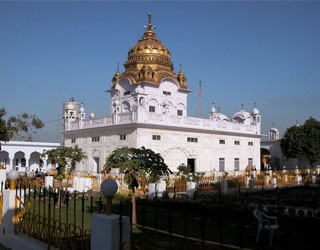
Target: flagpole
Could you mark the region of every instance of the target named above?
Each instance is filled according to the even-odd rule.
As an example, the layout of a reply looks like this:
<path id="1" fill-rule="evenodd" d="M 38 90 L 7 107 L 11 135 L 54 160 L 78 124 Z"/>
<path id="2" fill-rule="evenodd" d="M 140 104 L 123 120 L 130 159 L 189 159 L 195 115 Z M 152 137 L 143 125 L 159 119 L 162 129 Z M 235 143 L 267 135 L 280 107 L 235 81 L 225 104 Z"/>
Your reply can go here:
<path id="1" fill-rule="evenodd" d="M 201 86 L 201 80 L 199 83 L 199 89 L 198 104 L 198 118 L 200 118 L 200 112 L 201 98 L 201 89 L 202 91 Z"/>

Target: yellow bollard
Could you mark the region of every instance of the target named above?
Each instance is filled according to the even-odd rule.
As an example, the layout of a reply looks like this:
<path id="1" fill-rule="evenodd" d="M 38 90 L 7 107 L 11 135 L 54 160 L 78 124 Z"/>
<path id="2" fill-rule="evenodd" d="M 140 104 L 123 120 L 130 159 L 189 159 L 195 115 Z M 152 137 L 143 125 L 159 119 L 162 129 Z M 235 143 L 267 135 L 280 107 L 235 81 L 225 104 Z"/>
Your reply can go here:
<path id="1" fill-rule="evenodd" d="M 113 196 L 105 196 L 106 200 L 106 215 L 112 215 L 112 200 Z"/>
<path id="2" fill-rule="evenodd" d="M 17 231 L 18 217 L 18 213 L 17 209 L 18 211 L 17 205 L 18 201 L 17 194 L 15 197 L 15 203 L 14 218 L 14 232 L 17 233 L 18 229 Z"/>
<path id="3" fill-rule="evenodd" d="M 15 180 L 11 180 L 10 183 L 10 189 L 13 190 L 15 189 Z"/>

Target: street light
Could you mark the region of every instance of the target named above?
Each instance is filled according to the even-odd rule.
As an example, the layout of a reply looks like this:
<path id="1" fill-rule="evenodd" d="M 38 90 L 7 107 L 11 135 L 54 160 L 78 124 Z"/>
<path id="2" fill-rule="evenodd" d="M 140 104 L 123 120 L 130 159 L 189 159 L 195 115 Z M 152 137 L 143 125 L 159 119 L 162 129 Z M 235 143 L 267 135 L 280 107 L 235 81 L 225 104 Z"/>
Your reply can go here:
<path id="1" fill-rule="evenodd" d="M 112 179 L 107 179 L 102 182 L 100 187 L 102 192 L 106 199 L 106 212 L 107 216 L 111 215 L 112 213 L 112 201 L 113 195 L 117 192 L 118 188 L 117 182 Z"/>
<path id="2" fill-rule="evenodd" d="M 15 182 L 18 178 L 19 180 L 20 175 L 19 174 L 16 170 L 11 170 L 11 172 L 10 170 L 8 174 L 8 178 L 10 181 L 10 189 L 13 190 L 15 189 Z"/>

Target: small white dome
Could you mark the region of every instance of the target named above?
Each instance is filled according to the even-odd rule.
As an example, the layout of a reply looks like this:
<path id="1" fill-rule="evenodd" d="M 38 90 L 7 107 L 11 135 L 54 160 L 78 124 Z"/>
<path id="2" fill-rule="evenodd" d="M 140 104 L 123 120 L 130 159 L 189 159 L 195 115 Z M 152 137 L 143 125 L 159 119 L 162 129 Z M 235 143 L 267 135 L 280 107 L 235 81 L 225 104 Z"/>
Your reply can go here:
<path id="1" fill-rule="evenodd" d="M 252 111 L 253 116 L 254 115 L 257 115 L 261 113 L 259 111 L 255 106 Z"/>
<path id="2" fill-rule="evenodd" d="M 93 112 L 91 112 L 90 117 L 90 118 L 94 118 L 95 116 Z"/>
<path id="3" fill-rule="evenodd" d="M 85 113 L 83 112 L 85 111 L 83 107 L 81 107 L 80 110 L 81 113 Z"/>
<path id="4" fill-rule="evenodd" d="M 218 113 L 217 117 L 219 121 L 220 120 L 224 120 L 229 121 L 229 118 L 225 115 L 221 113 Z"/>
<path id="5" fill-rule="evenodd" d="M 67 106 L 67 110 L 68 108 L 69 110 L 74 109 L 74 105 L 71 103 L 70 102 Z"/>
<path id="6" fill-rule="evenodd" d="M 212 105 L 211 112 L 213 113 L 217 112 L 216 111 L 214 104 L 214 102 Z"/>
<path id="7" fill-rule="evenodd" d="M 276 127 L 272 127 L 269 131 L 270 132 L 279 133 L 279 131 Z"/>
<path id="8" fill-rule="evenodd" d="M 256 102 L 254 105 L 253 111 L 252 109 L 252 114 L 255 115 L 261 114 L 260 113 L 256 106 Z"/>
<path id="9" fill-rule="evenodd" d="M 240 111 L 235 113 L 232 118 L 235 119 L 240 118 L 242 120 L 246 120 L 246 119 L 251 117 L 250 113 L 246 112 L 248 111 L 242 110 Z"/>

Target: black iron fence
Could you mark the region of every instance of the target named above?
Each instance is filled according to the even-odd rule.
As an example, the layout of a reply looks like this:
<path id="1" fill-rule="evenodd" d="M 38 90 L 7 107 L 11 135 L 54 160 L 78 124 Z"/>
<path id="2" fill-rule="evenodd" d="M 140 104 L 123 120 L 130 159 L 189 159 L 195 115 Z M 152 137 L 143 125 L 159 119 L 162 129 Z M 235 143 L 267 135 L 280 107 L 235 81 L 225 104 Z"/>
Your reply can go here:
<path id="1" fill-rule="evenodd" d="M 222 193 L 220 186 L 217 192 L 209 197 L 200 198 L 202 200 L 156 199 L 151 201 L 144 199 L 136 199 L 137 221 L 136 225 L 132 225 L 132 205 L 130 200 L 123 197 L 118 197 L 114 200 L 113 209 L 114 213 L 120 214 L 120 231 L 122 226 L 122 216 L 129 216 L 132 228 L 130 245 L 132 249 L 152 249 L 157 244 L 167 249 L 209 249 L 214 246 L 229 248 L 256 248 L 255 238 L 256 224 L 252 215 L 252 209 L 268 203 L 274 205 L 269 212 L 282 217 L 282 208 L 294 194 L 295 188 L 285 187 L 281 189 L 269 190 L 262 189 L 261 192 L 244 192 L 238 189 L 226 195 Z M 90 249 L 90 219 L 92 213 L 105 213 L 105 202 L 103 197 L 95 193 L 70 193 L 64 190 L 48 188 L 40 188 L 23 185 L 16 186 L 15 231 L 35 238 L 46 243 L 48 247 L 52 246 L 62 249 Z M 309 204 L 316 211 L 319 207 L 319 196 L 318 187 L 301 187 L 311 194 L 303 205 Z M 10 186 L 5 183 L 1 183 L 1 192 Z M 313 222 L 317 223 L 320 213 Z"/>

